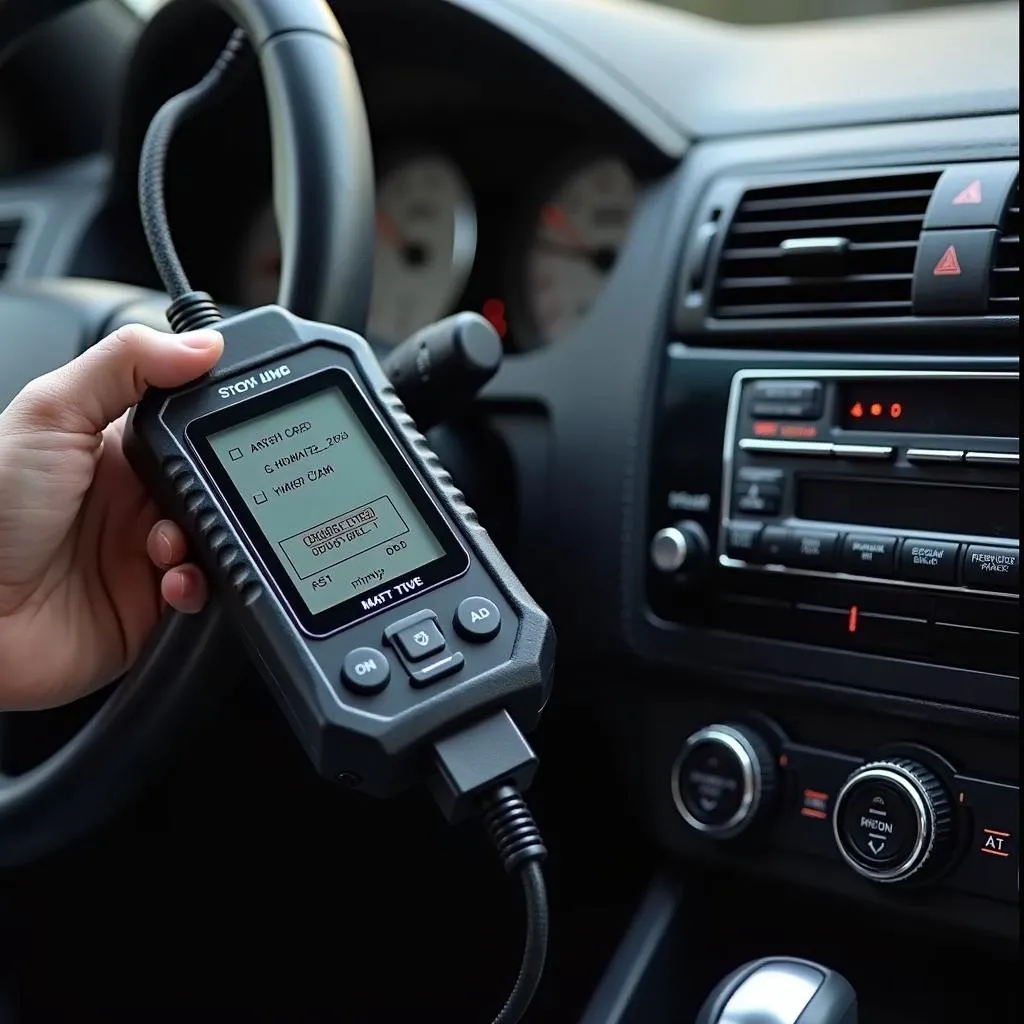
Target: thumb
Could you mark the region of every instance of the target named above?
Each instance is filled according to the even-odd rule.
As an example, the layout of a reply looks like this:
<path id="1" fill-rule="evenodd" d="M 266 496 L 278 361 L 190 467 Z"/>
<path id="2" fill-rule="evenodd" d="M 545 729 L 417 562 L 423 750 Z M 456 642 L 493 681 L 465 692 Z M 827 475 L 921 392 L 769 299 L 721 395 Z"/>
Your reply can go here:
<path id="1" fill-rule="evenodd" d="M 122 327 L 64 366 L 33 381 L 15 398 L 10 407 L 39 427 L 73 433 L 99 433 L 139 401 L 148 387 L 172 388 L 190 382 L 213 368 L 223 352 L 223 338 L 215 330 L 201 330 L 178 335 L 163 333 L 138 324 Z"/>

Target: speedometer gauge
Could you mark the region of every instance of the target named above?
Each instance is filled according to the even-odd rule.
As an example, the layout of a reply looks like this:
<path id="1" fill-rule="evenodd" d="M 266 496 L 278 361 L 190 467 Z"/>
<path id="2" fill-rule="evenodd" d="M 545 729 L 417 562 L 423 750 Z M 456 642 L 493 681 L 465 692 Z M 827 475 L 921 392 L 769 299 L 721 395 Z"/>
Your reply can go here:
<path id="1" fill-rule="evenodd" d="M 569 331 L 585 317 L 599 297 L 629 231 L 637 198 L 637 182 L 624 161 L 610 157 L 589 162 L 572 173 L 542 206 L 526 256 L 525 296 L 528 315 L 541 342 L 554 341 Z"/>
<path id="2" fill-rule="evenodd" d="M 392 167 L 378 183 L 373 288 L 369 320 L 369 336 L 384 342 L 395 343 L 450 312 L 459 298 L 473 264 L 476 242 L 476 214 L 468 185 L 454 163 L 441 155 L 427 154 L 411 157 Z"/>

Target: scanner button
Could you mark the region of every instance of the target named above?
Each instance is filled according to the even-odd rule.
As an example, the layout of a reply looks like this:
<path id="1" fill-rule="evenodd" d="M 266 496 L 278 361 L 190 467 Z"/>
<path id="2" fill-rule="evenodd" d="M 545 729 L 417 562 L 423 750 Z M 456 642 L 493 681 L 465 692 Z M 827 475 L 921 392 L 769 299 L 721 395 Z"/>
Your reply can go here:
<path id="1" fill-rule="evenodd" d="M 419 661 L 445 649 L 445 639 L 434 619 L 425 619 L 395 633 L 392 639 L 397 645 L 406 659 L 411 662 Z"/>
<path id="2" fill-rule="evenodd" d="M 454 652 L 433 660 L 419 669 L 410 674 L 411 685 L 415 688 L 421 688 L 450 675 L 461 669 L 464 663 L 464 656 L 458 652 Z"/>
<path id="3" fill-rule="evenodd" d="M 498 634 L 501 624 L 499 609 L 494 603 L 484 597 L 471 597 L 464 600 L 459 604 L 454 617 L 454 626 L 459 635 L 470 642 L 486 642 Z"/>
<path id="4" fill-rule="evenodd" d="M 352 692 L 362 695 L 372 695 L 381 692 L 387 685 L 390 679 L 390 666 L 384 654 L 374 648 L 363 647 L 352 650 L 344 660 L 341 676 L 343 684 Z"/>
<path id="5" fill-rule="evenodd" d="M 897 537 L 888 535 L 850 534 L 844 540 L 841 555 L 841 568 L 848 573 L 870 576 L 890 576 L 893 571 Z"/>
<path id="6" fill-rule="evenodd" d="M 908 538 L 903 541 L 900 553 L 899 566 L 901 576 L 909 580 L 937 584 L 954 584 L 956 576 L 956 566 L 960 545 L 949 541 L 914 538 Z"/>

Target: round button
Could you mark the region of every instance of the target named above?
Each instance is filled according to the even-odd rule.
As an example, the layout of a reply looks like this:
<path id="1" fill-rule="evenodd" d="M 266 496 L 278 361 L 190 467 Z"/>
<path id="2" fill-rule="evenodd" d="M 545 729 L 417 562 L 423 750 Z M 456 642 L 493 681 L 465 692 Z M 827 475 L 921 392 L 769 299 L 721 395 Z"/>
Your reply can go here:
<path id="1" fill-rule="evenodd" d="M 689 737 L 675 765 L 672 781 L 673 796 L 677 809 L 690 826 L 703 833 L 723 839 L 737 835 L 752 824 L 763 807 L 766 797 L 775 790 L 774 766 L 769 749 L 761 738 L 742 726 L 714 725 L 700 730 Z"/>
<path id="2" fill-rule="evenodd" d="M 688 547 L 685 534 L 676 527 L 669 527 L 659 530 L 653 537 L 650 547 L 650 556 L 652 564 L 658 571 L 666 573 L 678 571 L 685 563 L 688 552 Z"/>
<path id="3" fill-rule="evenodd" d="M 352 650 L 344 660 L 341 676 L 343 684 L 352 692 L 362 695 L 372 695 L 381 692 L 388 684 L 390 677 L 390 665 L 384 654 L 374 648 L 363 647 Z"/>
<path id="4" fill-rule="evenodd" d="M 869 763 L 853 772 L 837 795 L 833 820 L 833 830 L 838 849 L 847 864 L 864 877 L 882 883 L 903 881 L 918 873 L 926 864 L 941 864 L 949 852 L 952 838 L 952 814 L 950 801 L 939 779 L 923 765 L 903 758 Z"/>
<path id="5" fill-rule="evenodd" d="M 454 626 L 459 635 L 470 642 L 486 642 L 498 634 L 501 624 L 500 611 L 494 603 L 484 597 L 471 597 L 465 599 L 459 604 L 454 617 Z"/>

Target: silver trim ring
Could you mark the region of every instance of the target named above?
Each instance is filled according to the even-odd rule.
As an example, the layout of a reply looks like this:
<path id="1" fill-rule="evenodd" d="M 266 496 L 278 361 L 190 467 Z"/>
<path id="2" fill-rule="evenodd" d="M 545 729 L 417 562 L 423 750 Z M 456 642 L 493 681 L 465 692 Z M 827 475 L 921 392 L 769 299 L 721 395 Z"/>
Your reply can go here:
<path id="1" fill-rule="evenodd" d="M 853 773 L 842 786 L 837 796 L 832 821 L 832 829 L 837 848 L 844 861 L 861 876 L 882 883 L 902 881 L 916 873 L 930 858 L 935 837 L 933 808 L 921 784 L 912 773 L 898 766 L 882 762 L 867 765 Z M 844 803 L 851 790 L 862 783 L 872 781 L 885 782 L 895 786 L 910 799 L 917 826 L 917 835 L 911 850 L 901 862 L 888 869 L 879 869 L 863 864 L 847 851 L 840 824 Z"/>
<path id="2" fill-rule="evenodd" d="M 699 730 L 688 737 L 672 768 L 671 777 L 671 788 L 673 801 L 678 812 L 690 827 L 704 834 L 724 838 L 738 834 L 750 823 L 760 803 L 762 786 L 757 754 L 754 748 L 743 734 L 728 725 L 712 725 Z M 688 809 L 680 791 L 679 778 L 683 762 L 696 746 L 703 743 L 716 743 L 726 748 L 740 764 L 742 783 L 742 794 L 739 807 L 727 821 L 719 824 L 710 824 L 699 820 Z"/>

